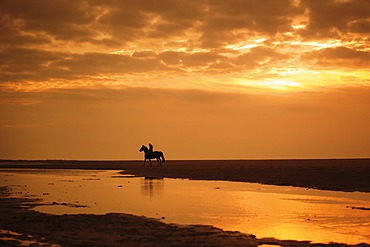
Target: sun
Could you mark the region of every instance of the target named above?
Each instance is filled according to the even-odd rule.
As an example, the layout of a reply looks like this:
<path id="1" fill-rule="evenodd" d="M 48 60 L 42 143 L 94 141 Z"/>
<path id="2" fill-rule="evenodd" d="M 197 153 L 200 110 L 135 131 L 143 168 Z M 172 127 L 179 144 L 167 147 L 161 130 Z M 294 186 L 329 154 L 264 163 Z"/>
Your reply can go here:
<path id="1" fill-rule="evenodd" d="M 296 91 L 303 90 L 305 86 L 301 83 L 294 80 L 288 78 L 286 79 L 278 79 L 270 78 L 268 79 L 263 79 L 259 81 L 251 80 L 244 80 L 246 79 L 235 81 L 234 83 L 246 88 L 250 92 L 250 88 L 254 88 L 256 92 L 274 92 L 278 91 L 283 92 L 292 92 Z"/>
<path id="2" fill-rule="evenodd" d="M 275 79 L 276 80 L 271 80 L 260 83 L 267 88 L 268 88 L 281 91 L 288 91 L 295 90 L 302 87 L 302 84 L 299 83 L 291 80 L 287 80 Z"/>

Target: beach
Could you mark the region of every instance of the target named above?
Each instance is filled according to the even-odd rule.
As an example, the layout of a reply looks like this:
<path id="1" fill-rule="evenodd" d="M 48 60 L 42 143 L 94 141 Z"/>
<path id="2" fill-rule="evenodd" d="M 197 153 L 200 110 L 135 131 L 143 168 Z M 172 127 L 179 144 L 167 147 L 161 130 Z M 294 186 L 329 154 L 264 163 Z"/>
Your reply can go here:
<path id="1" fill-rule="evenodd" d="M 170 224 L 162 222 L 160 218 L 150 218 L 137 215 L 117 213 L 95 214 L 70 214 L 56 215 L 37 212 L 31 209 L 44 203 L 40 198 L 15 198 L 11 188 L 2 185 L 1 190 L 1 246 L 16 246 L 22 243 L 31 243 L 49 246 L 275 246 L 351 246 L 347 244 L 334 243 L 310 243 L 310 241 L 282 240 L 273 237 L 269 238 L 258 238 L 251 234 L 242 233 L 237 231 L 226 231 L 210 225 L 192 225 Z M 145 177 L 149 179 L 172 178 L 182 178 L 194 180 L 214 180 L 246 182 L 301 187 L 308 189 L 316 188 L 335 191 L 353 191 L 370 192 L 370 170 L 369 159 L 360 160 L 286 160 L 254 161 L 247 160 L 239 161 L 167 161 L 160 168 L 154 161 L 152 168 L 147 161 L 146 167 L 142 167 L 142 161 L 64 161 L 60 160 L 46 161 L 0 161 L 1 170 L 18 168 L 25 169 L 56 169 L 111 170 L 122 170 L 121 175 L 129 176 Z M 356 246 L 370 246 L 360 243 Z M 254 229 L 249 229 L 252 234 Z"/>
<path id="2" fill-rule="evenodd" d="M 179 178 L 199 180 L 217 180 L 247 182 L 277 185 L 324 189 L 325 190 L 370 192 L 370 159 L 314 159 L 310 160 L 210 160 L 188 161 L 183 160 L 177 161 L 168 160 L 161 167 L 157 167 L 156 161 L 152 161 L 152 165 L 147 161 L 145 167 L 142 166 L 143 161 L 66 161 L 60 160 L 38 161 L 4 161 L 0 162 L 0 168 L 29 168 L 52 169 L 71 169 L 112 170 L 123 170 L 123 173 L 144 177 L 154 177 Z"/>

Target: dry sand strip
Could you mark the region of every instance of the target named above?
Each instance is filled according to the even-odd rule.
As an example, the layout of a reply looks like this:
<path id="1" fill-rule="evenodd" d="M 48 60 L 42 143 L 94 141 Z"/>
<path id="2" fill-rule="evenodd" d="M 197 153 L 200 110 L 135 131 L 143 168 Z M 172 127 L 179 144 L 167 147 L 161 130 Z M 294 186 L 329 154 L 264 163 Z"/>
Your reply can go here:
<path id="1" fill-rule="evenodd" d="M 353 191 L 370 192 L 370 159 L 329 159 L 313 160 L 228 160 L 176 161 L 168 160 L 161 167 L 157 167 L 154 160 L 152 168 L 147 161 L 147 167 L 142 167 L 142 161 L 67 161 L 59 160 L 37 161 L 0 161 L 0 168 L 34 168 L 65 169 L 83 169 L 124 170 L 124 173 L 145 177 L 174 178 L 182 178 L 198 180 L 217 180 L 247 182 L 259 183 L 275 185 L 292 186 L 351 192 Z"/>
<path id="2" fill-rule="evenodd" d="M 31 209 L 36 205 L 40 205 L 41 201 L 37 199 L 26 199 L 12 198 L 7 187 L 1 187 L 0 210 L 0 246 L 18 246 L 25 243 L 32 244 L 36 246 L 246 246 L 272 245 L 283 246 L 331 246 L 342 247 L 351 245 L 333 243 L 329 244 L 312 244 L 307 241 L 300 241 L 288 240 L 283 241 L 272 238 L 258 239 L 254 236 L 237 232 L 225 231 L 211 226 L 166 224 L 155 219 L 125 214 L 110 213 L 103 215 L 82 214 L 72 215 L 52 215 L 36 212 Z M 351 246 L 369 247 L 368 243 Z"/>

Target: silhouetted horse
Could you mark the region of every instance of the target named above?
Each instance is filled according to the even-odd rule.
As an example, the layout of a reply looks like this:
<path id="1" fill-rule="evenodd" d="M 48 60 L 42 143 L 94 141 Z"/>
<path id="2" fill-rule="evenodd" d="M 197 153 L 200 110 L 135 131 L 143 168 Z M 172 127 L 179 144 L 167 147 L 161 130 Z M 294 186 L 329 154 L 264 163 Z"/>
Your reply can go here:
<path id="1" fill-rule="evenodd" d="M 164 157 L 163 152 L 159 151 L 150 152 L 148 148 L 145 146 L 143 144 L 139 151 L 141 152 L 144 151 L 144 161 L 143 166 L 144 166 L 147 159 L 148 159 L 152 167 L 151 159 L 156 159 L 159 167 L 160 166 L 162 165 L 162 162 L 165 162 L 165 158 Z"/>

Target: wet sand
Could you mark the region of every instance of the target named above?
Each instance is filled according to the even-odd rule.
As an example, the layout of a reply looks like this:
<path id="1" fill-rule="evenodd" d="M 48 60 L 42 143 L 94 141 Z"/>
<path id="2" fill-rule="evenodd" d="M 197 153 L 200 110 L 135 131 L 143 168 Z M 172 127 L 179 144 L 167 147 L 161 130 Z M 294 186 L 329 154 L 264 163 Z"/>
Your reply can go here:
<path id="1" fill-rule="evenodd" d="M 112 213 L 103 215 L 90 215 L 86 214 L 68 215 L 52 215 L 44 214 L 29 210 L 32 204 L 37 203 L 37 201 L 30 199 L 23 199 L 1 198 L 1 205 L 0 209 L 1 221 L 0 226 L 4 231 L 0 234 L 0 238 L 12 237 L 12 240 L 0 240 L 0 246 L 17 246 L 23 241 L 29 241 L 41 245 L 45 244 L 49 246 L 56 244 L 59 246 L 258 246 L 258 240 L 252 236 L 236 232 L 226 232 L 211 226 L 185 226 L 163 223 L 158 220 L 132 215 Z M 22 233 L 18 237 L 15 233 Z M 25 205 L 21 209 L 20 205 Z"/>
<path id="2" fill-rule="evenodd" d="M 257 246 L 266 245 L 289 246 L 351 246 L 349 245 L 332 243 L 320 244 L 313 244 L 307 241 L 279 240 L 271 238 L 258 239 L 252 235 L 222 230 L 211 226 L 165 224 L 159 219 L 151 219 L 140 216 L 113 213 L 101 215 L 84 214 L 70 215 L 51 215 L 32 211 L 32 207 L 43 203 L 36 198 L 26 199 L 12 198 L 9 188 L 1 187 L 0 208 L 0 246 L 16 246 L 22 243 L 35 243 L 39 245 L 56 246 Z M 124 173 L 148 177 L 161 177 L 252 182 L 346 191 L 370 192 L 370 160 L 332 160 L 242 161 L 168 161 L 161 167 L 154 166 L 142 167 L 142 161 L 0 161 L 0 168 L 27 168 L 124 170 Z M 369 244 L 360 244 L 354 246 L 370 246 Z"/>
<path id="3" fill-rule="evenodd" d="M 166 161 L 161 167 L 157 167 L 156 161 L 152 161 L 153 167 L 147 162 L 145 167 L 142 167 L 142 161 L 0 161 L 0 168 L 19 168 L 23 167 L 32 168 L 70 169 L 123 170 L 125 174 L 131 174 L 144 177 L 151 177 L 184 178 L 198 180 L 216 180 L 248 182 L 276 185 L 291 186 L 351 192 L 351 191 L 370 192 L 370 159 L 334 159 L 330 160 L 238 160 L 216 161 Z"/>

